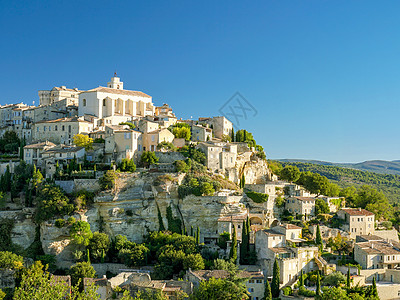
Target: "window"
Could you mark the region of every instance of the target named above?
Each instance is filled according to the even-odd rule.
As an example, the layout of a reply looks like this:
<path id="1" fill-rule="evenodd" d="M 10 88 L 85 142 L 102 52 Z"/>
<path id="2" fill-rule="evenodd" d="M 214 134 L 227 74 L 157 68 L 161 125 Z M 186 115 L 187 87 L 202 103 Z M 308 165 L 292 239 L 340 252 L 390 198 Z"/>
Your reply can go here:
<path id="1" fill-rule="evenodd" d="M 254 283 L 255 281 L 251 279 L 250 281 L 249 279 L 249 283 Z"/>
<path id="2" fill-rule="evenodd" d="M 131 133 L 127 132 L 129 133 L 124 133 L 124 138 L 126 139 L 130 139 L 131 137 Z"/>
<path id="3" fill-rule="evenodd" d="M 44 126 L 44 131 L 46 131 L 46 126 Z"/>
<path id="4" fill-rule="evenodd" d="M 155 136 L 153 134 L 151 138 L 152 142 L 156 141 L 155 140 Z"/>
<path id="5" fill-rule="evenodd" d="M 83 106 L 86 106 L 86 99 L 83 99 Z"/>
<path id="6" fill-rule="evenodd" d="M 254 292 L 254 288 L 249 288 L 248 291 L 249 292 L 251 293 Z"/>
<path id="7" fill-rule="evenodd" d="M 55 127 L 55 131 L 59 130 L 58 129 L 56 124 Z"/>
<path id="8" fill-rule="evenodd" d="M 65 131 L 65 126 L 63 124 L 62 128 L 62 131 Z"/>
<path id="9" fill-rule="evenodd" d="M 257 278 L 256 283 L 262 283 L 262 280 L 258 279 Z"/>
<path id="10" fill-rule="evenodd" d="M 103 99 L 103 106 L 106 106 L 106 99 Z"/>

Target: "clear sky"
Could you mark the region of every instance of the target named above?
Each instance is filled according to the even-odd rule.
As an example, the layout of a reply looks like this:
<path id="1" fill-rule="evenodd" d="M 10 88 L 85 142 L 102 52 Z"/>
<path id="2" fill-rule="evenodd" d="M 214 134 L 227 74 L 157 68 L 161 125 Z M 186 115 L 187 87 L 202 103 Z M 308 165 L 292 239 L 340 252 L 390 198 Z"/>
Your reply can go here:
<path id="1" fill-rule="evenodd" d="M 235 92 L 240 92 L 257 111 L 257 115 L 241 122 L 241 126 L 252 132 L 270 158 L 294 158 L 315 159 L 339 162 L 355 162 L 372 159 L 400 160 L 400 34 L 399 1 L 202 1 L 0 1 L 0 30 L 1 104 L 16 102 L 38 103 L 37 91 L 63 85 L 73 88 L 90 89 L 107 83 L 116 69 L 126 89 L 140 90 L 152 96 L 156 105 L 170 104 L 178 116 L 185 118 L 214 115 L 220 115 L 219 110 Z"/>

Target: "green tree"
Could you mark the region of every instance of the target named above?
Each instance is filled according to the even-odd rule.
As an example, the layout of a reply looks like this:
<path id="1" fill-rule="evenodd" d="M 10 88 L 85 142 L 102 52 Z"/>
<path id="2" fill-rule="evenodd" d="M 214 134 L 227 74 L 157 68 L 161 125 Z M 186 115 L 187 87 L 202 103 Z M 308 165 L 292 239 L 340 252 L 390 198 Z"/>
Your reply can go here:
<path id="1" fill-rule="evenodd" d="M 346 277 L 340 272 L 336 271 L 324 277 L 323 281 L 323 285 L 332 286 L 338 286 L 338 285 L 346 282 Z"/>
<path id="2" fill-rule="evenodd" d="M 71 204 L 69 199 L 59 187 L 50 185 L 44 185 L 38 192 L 36 199 L 36 213 L 35 218 L 38 223 L 48 220 L 56 216 L 62 216 L 71 214 L 74 210 L 73 204 Z"/>
<path id="3" fill-rule="evenodd" d="M 159 231 L 165 231 L 165 227 L 163 221 L 160 209 L 159 208 L 158 203 L 157 205 L 158 218 L 159 224 Z"/>
<path id="4" fill-rule="evenodd" d="M 187 173 L 190 169 L 189 165 L 183 160 L 178 160 L 174 162 L 177 172 L 183 173 Z"/>
<path id="5" fill-rule="evenodd" d="M 93 139 L 88 136 L 88 135 L 81 134 L 77 134 L 73 136 L 73 144 L 74 144 L 79 147 L 83 147 L 86 149 L 84 150 L 89 150 L 93 149 Z"/>
<path id="6" fill-rule="evenodd" d="M 142 153 L 141 158 L 141 162 L 147 167 L 149 167 L 151 165 L 157 164 L 159 160 L 157 156 L 156 156 L 154 152 L 146 151 Z"/>
<path id="7" fill-rule="evenodd" d="M 33 168 L 32 182 L 32 186 L 35 191 L 37 191 L 38 187 L 39 187 L 43 180 L 43 176 L 40 171 L 36 169 L 36 165 L 34 165 Z"/>
<path id="8" fill-rule="evenodd" d="M 347 295 L 346 291 L 343 289 L 339 287 L 333 286 L 329 286 L 331 287 L 324 287 L 322 290 L 322 296 L 320 296 L 320 299 L 323 300 L 348 300 L 350 299 Z"/>
<path id="9" fill-rule="evenodd" d="M 86 278 L 94 278 L 96 273 L 92 265 L 88 262 L 78 262 L 70 267 L 69 273 L 71 277 L 71 281 L 73 285 L 77 285 L 79 282 L 80 286 L 80 289 L 83 290 L 83 279 Z"/>
<path id="10" fill-rule="evenodd" d="M 195 291 L 192 297 L 193 300 L 202 300 L 206 299 L 211 300 L 218 300 L 223 299 L 238 300 L 247 299 L 248 295 L 244 284 L 230 279 L 216 279 L 212 277 L 207 281 L 202 281 L 199 286 Z"/>
<path id="11" fill-rule="evenodd" d="M 213 262 L 212 270 L 225 270 L 229 272 L 229 273 L 233 273 L 238 271 L 238 268 L 236 264 L 229 260 L 228 261 L 223 259 L 215 259 Z"/>
<path id="12" fill-rule="evenodd" d="M 350 289 L 351 285 L 351 281 L 350 270 L 350 265 L 348 268 L 346 282 L 346 288 L 349 289 Z"/>
<path id="13" fill-rule="evenodd" d="M 316 239 L 316 243 L 320 251 L 321 253 L 323 249 L 323 244 L 320 228 L 319 223 L 317 226 Z"/>
<path id="14" fill-rule="evenodd" d="M 318 269 L 317 274 L 316 290 L 316 295 L 319 296 L 321 295 L 321 287 L 320 276 L 319 271 Z"/>
<path id="15" fill-rule="evenodd" d="M 231 141 L 234 142 L 235 142 L 235 135 L 234 128 L 232 128 L 231 135 Z"/>
<path id="16" fill-rule="evenodd" d="M 196 233 L 196 244 L 199 245 L 200 243 L 200 229 L 198 225 Z"/>
<path id="17" fill-rule="evenodd" d="M 323 214 L 328 214 L 330 212 L 329 205 L 322 199 L 317 198 L 315 202 L 315 213 L 316 215 Z"/>
<path id="18" fill-rule="evenodd" d="M 226 249 L 227 247 L 227 243 L 230 239 L 230 234 L 227 232 L 225 231 L 219 235 L 218 244 L 218 246 L 222 249 Z"/>
<path id="19" fill-rule="evenodd" d="M 232 236 L 232 241 L 229 256 L 229 258 L 232 262 L 236 264 L 237 258 L 237 244 L 236 229 L 234 225 Z"/>
<path id="20" fill-rule="evenodd" d="M 183 138 L 187 141 L 190 141 L 191 137 L 191 132 L 190 128 L 184 127 L 178 128 L 180 127 L 174 127 L 172 133 L 174 134 L 175 138 Z"/>
<path id="21" fill-rule="evenodd" d="M 108 235 L 104 233 L 96 232 L 94 232 L 92 237 L 91 237 L 88 245 L 88 249 L 89 249 L 92 255 L 92 256 L 95 260 L 99 260 L 103 254 L 103 253 L 107 253 L 110 247 L 110 239 Z"/>
<path id="22" fill-rule="evenodd" d="M 122 122 L 118 124 L 121 125 L 125 125 L 130 126 L 128 127 L 132 130 L 136 128 L 136 127 L 133 123 L 129 122 Z"/>
<path id="23" fill-rule="evenodd" d="M 303 287 L 304 285 L 304 275 L 303 270 L 302 268 L 300 273 L 299 280 L 299 287 Z"/>
<path id="24" fill-rule="evenodd" d="M 272 295 L 274 298 L 278 298 L 279 297 L 280 285 L 280 270 L 279 265 L 277 259 L 275 259 L 273 269 L 273 275 L 271 285 L 271 289 Z"/>
<path id="25" fill-rule="evenodd" d="M 267 278 L 265 281 L 265 282 L 264 299 L 262 300 L 271 300 L 273 299 L 272 296 L 271 288 L 269 282 Z"/>
<path id="26" fill-rule="evenodd" d="M 301 172 L 300 171 L 298 168 L 298 167 L 291 165 L 286 165 L 280 172 L 280 177 L 283 181 L 284 180 L 291 182 L 296 182 L 300 177 Z"/>
<path id="27" fill-rule="evenodd" d="M 106 172 L 99 180 L 100 187 L 104 190 L 109 190 L 113 188 L 114 188 L 117 176 L 114 170 L 107 170 Z"/>
<path id="28" fill-rule="evenodd" d="M 370 293 L 372 297 L 376 297 L 377 299 L 378 295 L 376 283 L 376 279 L 374 275 L 371 289 L 371 293 Z"/>
<path id="29" fill-rule="evenodd" d="M 73 238 L 74 242 L 80 245 L 88 246 L 93 236 L 93 234 L 91 230 L 90 229 L 90 225 L 88 222 L 84 221 L 78 221 L 73 224 L 72 225 L 70 231 L 71 237 Z"/>
<path id="30" fill-rule="evenodd" d="M 133 159 L 129 159 L 125 158 L 123 159 L 122 159 L 118 166 L 118 169 L 122 172 L 128 172 L 132 173 L 136 171 L 136 166 Z"/>

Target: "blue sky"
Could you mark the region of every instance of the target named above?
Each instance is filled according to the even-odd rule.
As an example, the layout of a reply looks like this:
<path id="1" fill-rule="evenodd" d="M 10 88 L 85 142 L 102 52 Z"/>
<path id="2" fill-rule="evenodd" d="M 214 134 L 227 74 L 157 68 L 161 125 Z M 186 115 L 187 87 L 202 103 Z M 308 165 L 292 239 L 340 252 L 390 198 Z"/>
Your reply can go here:
<path id="1" fill-rule="evenodd" d="M 26 103 L 38 102 L 37 90 L 63 85 L 85 89 L 90 89 L 107 83 L 116 69 L 126 89 L 141 90 L 151 95 L 156 104 L 169 103 L 179 117 L 187 118 L 220 114 L 219 109 L 238 90 L 257 110 L 257 115 L 242 122 L 243 127 L 252 132 L 270 158 L 293 158 L 316 159 L 340 162 L 355 162 L 372 159 L 400 160 L 399 116 L 400 112 L 400 19 L 398 15 L 400 1 L 386 1 L 381 5 L 375 1 L 131 1 L 0 1 L 0 57 L 2 95 L 0 104 L 22 101 Z"/>

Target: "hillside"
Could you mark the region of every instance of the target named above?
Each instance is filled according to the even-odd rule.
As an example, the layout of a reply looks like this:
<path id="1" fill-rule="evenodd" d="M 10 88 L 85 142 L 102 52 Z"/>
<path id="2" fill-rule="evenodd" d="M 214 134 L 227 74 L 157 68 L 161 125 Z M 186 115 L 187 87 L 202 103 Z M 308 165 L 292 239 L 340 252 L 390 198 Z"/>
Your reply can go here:
<path id="1" fill-rule="evenodd" d="M 388 161 L 380 160 L 376 160 L 366 161 L 358 163 L 335 163 L 323 161 L 315 160 L 291 159 L 279 159 L 279 161 L 284 162 L 296 162 L 309 163 L 321 165 L 335 166 L 347 168 L 355 169 L 363 171 L 375 172 L 376 173 L 385 174 L 400 175 L 400 160 Z"/>
<path id="2" fill-rule="evenodd" d="M 365 184 L 370 185 L 383 192 L 391 203 L 400 204 L 400 175 L 382 174 L 358 170 L 330 165 L 324 165 L 316 163 L 300 162 L 279 161 L 284 166 L 288 164 L 297 166 L 302 171 L 309 171 L 321 174 L 340 186 L 341 187 L 346 187 L 351 185 L 360 186 Z"/>

